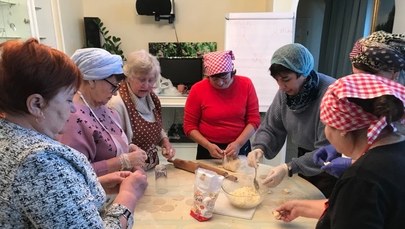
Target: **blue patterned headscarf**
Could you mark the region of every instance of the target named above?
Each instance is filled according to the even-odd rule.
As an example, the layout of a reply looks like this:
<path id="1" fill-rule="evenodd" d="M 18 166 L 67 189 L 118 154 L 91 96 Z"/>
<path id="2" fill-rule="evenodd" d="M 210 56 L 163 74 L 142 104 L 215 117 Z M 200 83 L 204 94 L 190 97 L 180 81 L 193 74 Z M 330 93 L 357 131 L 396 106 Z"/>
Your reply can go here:
<path id="1" fill-rule="evenodd" d="M 279 48 L 279 49 L 275 51 L 273 55 L 271 60 L 271 64 L 278 64 L 283 66 L 295 72 L 307 77 L 313 69 L 314 65 L 314 60 L 312 55 L 307 48 L 302 45 L 297 43 L 288 44 Z"/>
<path id="2" fill-rule="evenodd" d="M 84 80 L 101 80 L 109 77 L 114 74 L 123 74 L 123 63 L 122 59 L 119 55 L 111 54 L 107 51 L 103 49 L 97 48 L 86 48 L 82 49 L 77 49 L 71 58 L 78 67 L 82 73 Z"/>

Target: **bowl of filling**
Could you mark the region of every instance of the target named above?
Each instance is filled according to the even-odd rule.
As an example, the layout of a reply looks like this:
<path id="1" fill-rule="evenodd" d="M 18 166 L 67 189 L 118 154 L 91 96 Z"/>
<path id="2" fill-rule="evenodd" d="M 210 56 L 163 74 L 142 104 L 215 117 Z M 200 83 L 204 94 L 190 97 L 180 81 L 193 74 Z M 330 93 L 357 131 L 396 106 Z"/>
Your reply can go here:
<path id="1" fill-rule="evenodd" d="M 223 180 L 222 189 L 230 203 L 234 206 L 238 208 L 247 209 L 253 208 L 261 204 L 264 199 L 268 193 L 269 189 L 268 187 L 259 183 L 259 188 L 257 191 L 253 184 L 253 176 L 238 176 L 238 181 L 235 182 L 227 179 Z"/>

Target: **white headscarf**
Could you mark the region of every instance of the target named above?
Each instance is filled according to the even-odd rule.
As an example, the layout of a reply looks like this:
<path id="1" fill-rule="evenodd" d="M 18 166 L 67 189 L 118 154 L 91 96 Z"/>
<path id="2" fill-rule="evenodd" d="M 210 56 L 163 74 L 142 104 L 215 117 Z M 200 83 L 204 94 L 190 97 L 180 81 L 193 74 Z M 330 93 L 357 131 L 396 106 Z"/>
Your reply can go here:
<path id="1" fill-rule="evenodd" d="M 82 49 L 77 49 L 71 58 L 78 67 L 82 73 L 84 80 L 101 80 L 107 78 L 113 74 L 123 74 L 123 70 L 122 67 L 123 63 L 122 59 L 119 55 L 111 54 L 107 51 L 103 49 L 97 48 L 86 48 Z"/>

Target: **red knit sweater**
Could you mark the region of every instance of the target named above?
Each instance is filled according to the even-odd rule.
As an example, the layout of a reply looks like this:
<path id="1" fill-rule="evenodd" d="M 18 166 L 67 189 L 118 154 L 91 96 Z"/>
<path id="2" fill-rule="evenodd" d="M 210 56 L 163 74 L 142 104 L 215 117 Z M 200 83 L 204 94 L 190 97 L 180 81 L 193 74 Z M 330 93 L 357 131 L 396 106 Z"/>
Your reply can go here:
<path id="1" fill-rule="evenodd" d="M 228 89 L 217 89 L 212 86 L 208 78 L 201 81 L 193 85 L 187 99 L 184 112 L 184 133 L 188 136 L 191 131 L 197 129 L 208 141 L 219 143 L 229 143 L 235 140 L 241 133 L 247 124 L 252 124 L 256 130 L 260 123 L 260 118 L 258 100 L 256 92 L 253 83 L 249 78 L 241 76 L 234 76 L 234 80 Z"/>

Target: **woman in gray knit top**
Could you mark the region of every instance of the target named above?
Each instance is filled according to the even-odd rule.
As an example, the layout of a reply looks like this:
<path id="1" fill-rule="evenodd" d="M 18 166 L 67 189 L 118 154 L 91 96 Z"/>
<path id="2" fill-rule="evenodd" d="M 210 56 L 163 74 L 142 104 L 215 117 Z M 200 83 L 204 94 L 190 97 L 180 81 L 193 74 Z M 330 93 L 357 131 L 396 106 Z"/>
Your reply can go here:
<path id="1" fill-rule="evenodd" d="M 294 145 L 298 147 L 298 153 L 297 158 L 293 158 L 291 162 L 277 166 L 268 174 L 263 183 L 271 187 L 277 186 L 287 174 L 291 176 L 296 173 L 301 173 L 299 174 L 319 188 L 325 196 L 329 195 L 336 181 L 336 178 L 320 170 L 320 166 L 316 165 L 312 159 L 312 154 L 307 154 L 307 152 L 312 152 L 323 146 L 329 144 L 324 134 L 324 126 L 321 122 L 319 116 L 319 108 L 322 97 L 329 85 L 333 83 L 336 79 L 317 72 L 313 70 L 314 62 L 312 54 L 301 44 L 294 43 L 286 45 L 278 49 L 273 55 L 271 60 L 270 73 L 279 85 L 279 89 L 260 126 L 255 135 L 252 145 L 253 149 L 248 155 L 248 162 L 250 166 L 257 167 L 258 160 L 264 155 L 267 159 L 271 159 L 275 157 L 283 146 L 288 134 Z"/>

